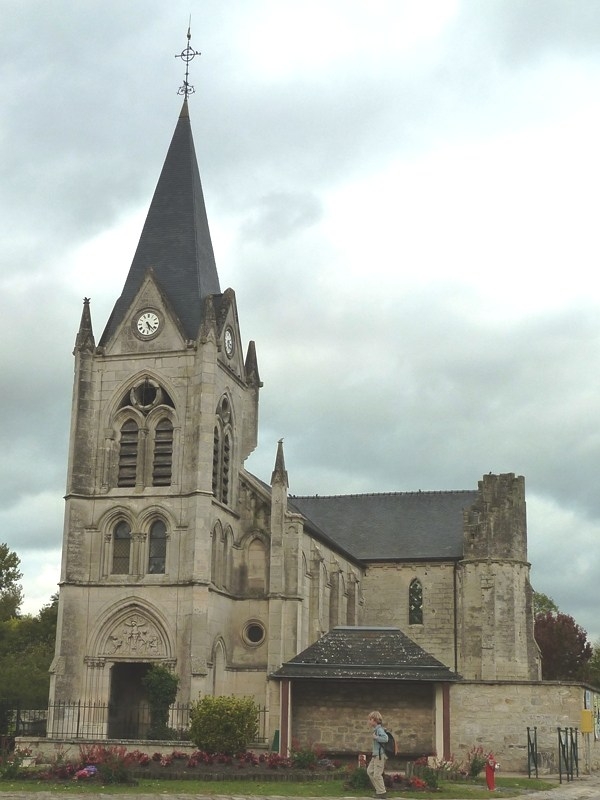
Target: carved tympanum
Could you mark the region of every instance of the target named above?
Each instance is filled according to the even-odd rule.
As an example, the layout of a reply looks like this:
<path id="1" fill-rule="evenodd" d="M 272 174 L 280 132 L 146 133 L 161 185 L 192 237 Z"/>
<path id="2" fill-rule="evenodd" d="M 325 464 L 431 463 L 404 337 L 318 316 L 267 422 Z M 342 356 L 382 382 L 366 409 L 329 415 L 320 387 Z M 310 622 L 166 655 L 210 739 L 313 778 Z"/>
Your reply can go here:
<path id="1" fill-rule="evenodd" d="M 160 633 L 154 624 L 138 613 L 133 613 L 123 619 L 112 629 L 105 642 L 104 653 L 108 656 L 165 656 L 165 647 Z"/>

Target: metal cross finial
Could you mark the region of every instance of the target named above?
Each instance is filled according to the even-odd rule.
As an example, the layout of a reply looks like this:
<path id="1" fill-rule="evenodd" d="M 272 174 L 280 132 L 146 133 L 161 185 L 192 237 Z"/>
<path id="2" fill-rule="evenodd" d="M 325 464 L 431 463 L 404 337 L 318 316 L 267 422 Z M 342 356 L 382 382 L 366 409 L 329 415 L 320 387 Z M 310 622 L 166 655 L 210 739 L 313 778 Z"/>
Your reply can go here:
<path id="1" fill-rule="evenodd" d="M 188 80 L 189 74 L 189 64 L 195 57 L 201 53 L 191 48 L 190 44 L 191 34 L 189 24 L 187 33 L 188 45 L 180 54 L 175 55 L 176 58 L 181 58 L 186 65 L 184 84 L 178 88 L 178 95 L 184 95 L 187 100 L 189 95 L 195 92 L 195 90 L 193 86 L 189 84 Z"/>

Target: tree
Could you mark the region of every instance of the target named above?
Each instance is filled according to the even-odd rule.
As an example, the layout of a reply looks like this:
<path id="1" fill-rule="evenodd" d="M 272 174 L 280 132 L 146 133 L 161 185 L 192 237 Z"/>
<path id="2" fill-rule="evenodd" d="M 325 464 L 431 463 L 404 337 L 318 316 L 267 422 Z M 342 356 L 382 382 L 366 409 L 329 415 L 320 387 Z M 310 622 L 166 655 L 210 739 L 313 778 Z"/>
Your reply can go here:
<path id="1" fill-rule="evenodd" d="M 593 652 L 591 657 L 587 663 L 585 671 L 585 680 L 596 687 L 600 687 L 600 640 L 597 640 L 593 646 Z"/>
<path id="2" fill-rule="evenodd" d="M 1 695 L 12 703 L 19 704 L 21 708 L 45 708 L 48 700 L 49 686 L 49 670 L 54 654 L 58 600 L 58 594 L 54 594 L 49 604 L 45 605 L 35 617 L 28 615 L 12 618 L 0 622 L 0 659 Z"/>
<path id="3" fill-rule="evenodd" d="M 570 680 L 585 679 L 587 664 L 592 655 L 592 646 L 587 640 L 587 632 L 578 625 L 572 617 L 561 612 L 549 611 L 536 615 L 534 625 L 534 634 L 542 655 L 542 679 L 547 680 Z"/>
<path id="4" fill-rule="evenodd" d="M 542 593 L 534 592 L 533 595 L 533 603 L 534 617 L 536 617 L 540 614 L 544 614 L 548 612 L 558 613 L 559 609 L 555 602 L 548 596 Z"/>
<path id="5" fill-rule="evenodd" d="M 22 578 L 22 574 L 19 570 L 20 560 L 16 554 L 9 549 L 7 543 L 0 544 L 0 621 L 7 620 L 18 615 L 19 610 L 23 600 L 23 593 L 20 584 L 17 582 Z"/>

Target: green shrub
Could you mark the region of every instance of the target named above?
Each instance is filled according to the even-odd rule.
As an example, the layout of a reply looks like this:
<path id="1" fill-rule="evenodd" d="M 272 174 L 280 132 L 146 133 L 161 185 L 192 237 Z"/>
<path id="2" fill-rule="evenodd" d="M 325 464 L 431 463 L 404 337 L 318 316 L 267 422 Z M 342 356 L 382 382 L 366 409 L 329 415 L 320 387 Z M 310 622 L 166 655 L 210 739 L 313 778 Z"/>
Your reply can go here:
<path id="1" fill-rule="evenodd" d="M 22 765 L 26 756 L 28 756 L 30 751 L 27 751 L 16 749 L 12 754 L 0 755 L 0 779 L 6 779 L 8 780 L 16 778 L 20 775 Z"/>
<path id="2" fill-rule="evenodd" d="M 366 789 L 372 789 L 372 785 L 365 767 L 359 767 L 351 771 L 345 785 L 345 789 L 358 791 Z"/>
<path id="3" fill-rule="evenodd" d="M 163 739 L 172 738 L 173 734 L 168 725 L 169 707 L 175 700 L 180 679 L 168 669 L 160 664 L 154 664 L 142 679 L 142 684 L 147 692 L 151 719 L 148 739 Z"/>
<path id="4" fill-rule="evenodd" d="M 291 754 L 291 759 L 294 767 L 302 769 L 310 769 L 315 767 L 320 756 L 312 749 L 307 747 L 308 748 L 292 749 Z"/>
<path id="5" fill-rule="evenodd" d="M 223 753 L 231 755 L 245 751 L 258 734 L 258 707 L 252 699 L 247 697 L 243 698 L 231 696 L 205 696 L 192 705 L 190 712 L 190 733 L 192 742 L 201 750 L 210 753 Z"/>

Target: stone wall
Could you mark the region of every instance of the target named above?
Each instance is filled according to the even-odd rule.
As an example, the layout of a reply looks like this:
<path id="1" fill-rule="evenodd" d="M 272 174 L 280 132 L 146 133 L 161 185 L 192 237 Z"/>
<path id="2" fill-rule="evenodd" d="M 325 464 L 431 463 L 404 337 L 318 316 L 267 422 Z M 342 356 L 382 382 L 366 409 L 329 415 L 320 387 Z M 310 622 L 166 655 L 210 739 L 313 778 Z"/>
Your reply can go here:
<path id="1" fill-rule="evenodd" d="M 493 752 L 502 769 L 509 772 L 527 772 L 527 728 L 537 728 L 538 766 L 541 772 L 558 772 L 558 728 L 580 728 L 585 689 L 582 685 L 553 682 L 462 682 L 452 686 L 450 696 L 451 751 L 457 760 L 462 759 L 472 747 L 480 745 L 487 751 Z M 578 735 L 580 771 L 600 768 L 600 741 L 595 741 L 593 734 Z"/>
<path id="2" fill-rule="evenodd" d="M 454 636 L 455 616 L 454 562 L 426 563 L 415 564 L 371 564 L 363 580 L 365 601 L 362 624 L 369 625 L 398 627 L 420 646 L 450 668 L 454 670 L 456 656 Z M 409 589 L 411 581 L 416 578 L 421 582 L 423 593 L 423 624 L 409 625 Z"/>
<path id="3" fill-rule="evenodd" d="M 341 753 L 371 752 L 372 732 L 367 720 L 368 714 L 373 710 L 380 710 L 384 718 L 384 724 L 394 732 L 400 753 L 416 756 L 433 751 L 435 710 L 434 705 L 434 684 L 412 684 L 383 681 L 371 682 L 298 682 L 294 684 L 292 695 L 292 742 L 294 747 L 318 746 L 330 752 Z"/>

